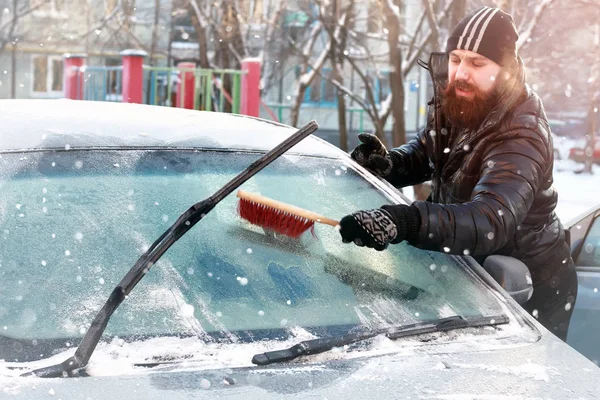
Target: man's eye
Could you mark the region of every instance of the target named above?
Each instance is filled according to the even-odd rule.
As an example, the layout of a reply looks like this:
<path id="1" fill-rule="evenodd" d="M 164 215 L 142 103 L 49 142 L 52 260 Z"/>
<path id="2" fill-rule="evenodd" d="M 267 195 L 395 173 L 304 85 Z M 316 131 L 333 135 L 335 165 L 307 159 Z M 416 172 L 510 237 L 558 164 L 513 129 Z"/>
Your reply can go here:
<path id="1" fill-rule="evenodd" d="M 472 63 L 473 67 L 478 68 L 482 67 L 485 65 L 482 63 Z"/>

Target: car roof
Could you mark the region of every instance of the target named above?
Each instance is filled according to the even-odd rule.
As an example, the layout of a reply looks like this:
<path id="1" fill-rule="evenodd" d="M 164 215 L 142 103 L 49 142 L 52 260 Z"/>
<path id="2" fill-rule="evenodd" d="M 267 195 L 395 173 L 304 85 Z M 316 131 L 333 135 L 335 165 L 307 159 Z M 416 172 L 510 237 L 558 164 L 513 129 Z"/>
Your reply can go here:
<path id="1" fill-rule="evenodd" d="M 265 120 L 236 114 L 190 110 L 176 108 L 122 103 L 99 102 L 60 99 L 56 100 L 0 100 L 0 151 L 11 151 L 31 149 L 83 148 L 104 147 L 186 147 L 220 149 L 240 149 L 258 151 L 268 151 L 295 132 L 296 128 Z M 339 158 L 344 154 L 341 150 L 312 135 L 290 149 L 290 153 Z"/>

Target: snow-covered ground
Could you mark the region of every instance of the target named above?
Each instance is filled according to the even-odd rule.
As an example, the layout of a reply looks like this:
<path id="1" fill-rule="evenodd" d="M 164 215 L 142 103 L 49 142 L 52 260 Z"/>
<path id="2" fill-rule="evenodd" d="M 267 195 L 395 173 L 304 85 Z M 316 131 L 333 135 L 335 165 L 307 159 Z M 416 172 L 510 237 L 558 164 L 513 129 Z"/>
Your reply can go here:
<path id="1" fill-rule="evenodd" d="M 595 206 L 600 206 L 600 166 L 595 165 L 593 169 L 594 173 L 592 175 L 586 174 L 577 174 L 573 171 L 582 169 L 582 164 L 578 164 L 568 160 L 560 160 L 555 162 L 554 175 L 554 185 L 558 192 L 558 205 L 556 211 L 562 222 L 566 223 L 586 211 Z"/>

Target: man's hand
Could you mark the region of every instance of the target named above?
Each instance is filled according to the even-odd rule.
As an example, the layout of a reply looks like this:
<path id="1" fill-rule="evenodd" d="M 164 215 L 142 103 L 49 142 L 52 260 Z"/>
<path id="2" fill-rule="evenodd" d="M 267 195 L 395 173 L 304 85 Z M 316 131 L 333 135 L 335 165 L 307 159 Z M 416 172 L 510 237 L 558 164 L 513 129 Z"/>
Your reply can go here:
<path id="1" fill-rule="evenodd" d="M 396 239 L 398 233 L 396 225 L 392 220 L 391 215 L 384 210 L 380 209 L 359 211 L 344 217 L 340 222 L 340 232 L 343 242 L 348 243 L 353 242 L 360 247 L 364 246 L 375 249 L 380 251 L 386 249 L 389 243 Z"/>
<path id="2" fill-rule="evenodd" d="M 393 162 L 388 152 L 382 142 L 374 135 L 366 133 L 360 133 L 358 136 L 361 144 L 352 151 L 351 156 L 357 163 L 373 172 L 375 174 L 381 177 L 384 177 L 390 174 L 393 168 Z"/>
<path id="3" fill-rule="evenodd" d="M 340 221 L 340 234 L 344 243 L 354 243 L 359 246 L 364 246 L 375 249 L 379 251 L 386 249 L 390 243 L 396 244 L 404 240 L 414 239 L 417 235 L 421 225 L 420 214 L 416 207 L 403 205 L 385 205 L 379 209 L 358 211 L 344 217 Z"/>

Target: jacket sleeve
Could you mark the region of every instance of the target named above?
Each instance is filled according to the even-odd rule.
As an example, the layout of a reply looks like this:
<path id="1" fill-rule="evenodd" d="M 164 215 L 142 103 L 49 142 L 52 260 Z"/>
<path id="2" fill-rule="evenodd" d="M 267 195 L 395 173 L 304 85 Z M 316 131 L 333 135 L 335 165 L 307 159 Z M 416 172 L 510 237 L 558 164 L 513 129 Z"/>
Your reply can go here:
<path id="1" fill-rule="evenodd" d="M 385 178 L 389 183 L 398 188 L 422 183 L 430 179 L 432 172 L 429 163 L 426 146 L 427 146 L 427 134 L 428 128 L 419 132 L 416 138 L 401 146 L 390 150 L 389 153 L 393 163 L 393 170 Z"/>
<path id="2" fill-rule="evenodd" d="M 414 203 L 419 209 L 422 221 L 418 236 L 411 244 L 417 247 L 454 254 L 488 255 L 503 247 L 513 237 L 528 213 L 537 192 L 540 188 L 546 172 L 551 166 L 547 140 L 541 133 L 526 128 L 518 128 L 499 135 L 488 147 L 483 155 L 479 180 L 472 192 L 470 201 L 459 204 L 435 204 L 419 201 Z"/>

